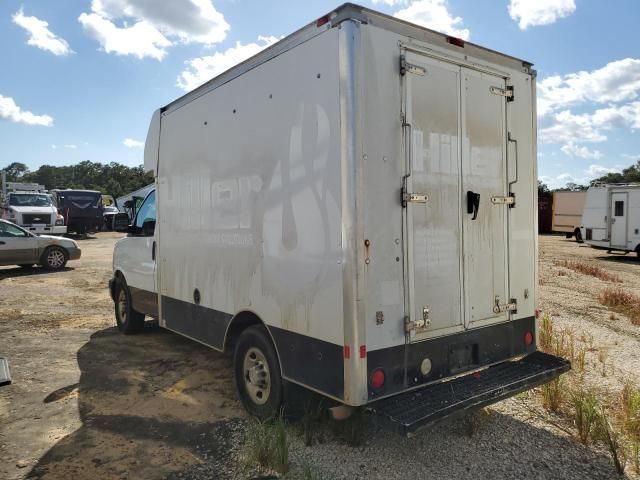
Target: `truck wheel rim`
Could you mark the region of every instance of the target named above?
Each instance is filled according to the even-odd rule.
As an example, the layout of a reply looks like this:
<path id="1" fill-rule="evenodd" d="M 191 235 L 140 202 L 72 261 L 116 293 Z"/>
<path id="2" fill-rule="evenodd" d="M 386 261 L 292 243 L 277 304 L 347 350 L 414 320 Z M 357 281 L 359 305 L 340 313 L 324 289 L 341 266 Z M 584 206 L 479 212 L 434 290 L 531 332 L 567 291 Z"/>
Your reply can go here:
<path id="1" fill-rule="evenodd" d="M 120 290 L 118 297 L 118 310 L 119 316 L 121 323 L 126 323 L 127 308 L 127 304 L 126 295 L 124 291 L 125 290 Z"/>
<path id="2" fill-rule="evenodd" d="M 263 405 L 268 401 L 271 387 L 269 367 L 265 356 L 258 348 L 252 347 L 246 353 L 244 357 L 243 370 L 246 390 L 252 402 L 258 405 Z"/>
<path id="3" fill-rule="evenodd" d="M 48 254 L 47 258 L 49 266 L 55 268 L 61 267 L 63 265 L 64 261 L 64 255 L 61 251 L 57 250 L 51 250 Z"/>

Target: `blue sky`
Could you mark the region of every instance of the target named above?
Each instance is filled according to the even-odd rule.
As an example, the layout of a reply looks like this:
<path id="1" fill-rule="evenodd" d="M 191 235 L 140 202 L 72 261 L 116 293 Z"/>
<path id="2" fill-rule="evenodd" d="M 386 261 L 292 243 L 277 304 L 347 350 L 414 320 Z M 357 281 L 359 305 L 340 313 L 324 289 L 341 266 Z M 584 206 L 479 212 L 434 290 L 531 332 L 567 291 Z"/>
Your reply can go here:
<path id="1" fill-rule="evenodd" d="M 67 0 L 61 2 L 46 0 L 1 1 L 0 5 L 0 97 L 0 167 L 14 161 L 25 162 L 32 170 L 43 164 L 64 165 L 85 160 L 142 164 L 142 147 L 151 113 L 158 107 L 336 7 L 338 3 L 321 0 L 268 2 L 253 0 Z M 363 0 L 359 3 L 533 62 L 538 72 L 539 176 L 553 187 L 572 181 L 584 183 L 595 176 L 630 165 L 640 157 L 640 42 L 637 38 L 640 4 L 637 0 L 617 0 L 615 4 L 594 0 Z"/>

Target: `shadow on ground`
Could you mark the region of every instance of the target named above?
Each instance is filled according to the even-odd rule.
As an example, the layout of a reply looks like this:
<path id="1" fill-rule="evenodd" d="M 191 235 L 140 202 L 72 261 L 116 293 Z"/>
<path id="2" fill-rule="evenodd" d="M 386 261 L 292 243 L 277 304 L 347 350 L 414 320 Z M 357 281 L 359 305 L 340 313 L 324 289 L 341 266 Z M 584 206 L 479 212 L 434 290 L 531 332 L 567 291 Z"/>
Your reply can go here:
<path id="1" fill-rule="evenodd" d="M 0 268 L 0 280 L 7 278 L 14 278 L 28 276 L 33 276 L 47 274 L 62 274 L 65 272 L 69 272 L 75 269 L 67 266 L 61 269 L 57 270 L 49 270 L 40 266 L 34 266 L 29 268 L 17 267 L 18 266 L 10 268 Z"/>
<path id="2" fill-rule="evenodd" d="M 231 461 L 226 454 L 230 449 L 230 443 L 241 426 L 243 414 L 235 397 L 230 370 L 230 360 L 212 350 L 163 330 L 150 328 L 140 336 L 123 336 L 113 327 L 93 334 L 88 342 L 76 354 L 81 373 L 79 382 L 48 393 L 43 399 L 44 403 L 56 402 L 76 394 L 82 427 L 61 440 L 42 457 L 26 477 L 35 479 L 56 478 L 162 478 L 174 471 L 179 471 L 212 459 L 219 459 L 221 472 L 234 466 L 226 466 Z"/>

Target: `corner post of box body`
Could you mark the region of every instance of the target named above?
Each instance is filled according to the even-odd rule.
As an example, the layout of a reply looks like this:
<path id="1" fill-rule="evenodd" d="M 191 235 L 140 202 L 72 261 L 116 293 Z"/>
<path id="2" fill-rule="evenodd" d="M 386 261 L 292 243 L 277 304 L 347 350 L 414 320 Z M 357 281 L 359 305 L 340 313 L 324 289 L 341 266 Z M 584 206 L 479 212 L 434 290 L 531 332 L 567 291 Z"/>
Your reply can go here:
<path id="1" fill-rule="evenodd" d="M 359 75 L 360 22 L 348 18 L 339 24 L 339 69 L 341 186 L 342 241 L 344 345 L 344 402 L 350 405 L 360 405 L 366 403 L 367 398 L 366 363 L 366 350 L 365 335 L 364 312 L 361 292 L 363 275 L 361 270 L 359 238 L 363 238 L 362 224 L 360 220 L 359 207 L 362 203 L 362 161 L 360 137 L 360 123 L 358 111 L 359 93 L 358 83 Z"/>

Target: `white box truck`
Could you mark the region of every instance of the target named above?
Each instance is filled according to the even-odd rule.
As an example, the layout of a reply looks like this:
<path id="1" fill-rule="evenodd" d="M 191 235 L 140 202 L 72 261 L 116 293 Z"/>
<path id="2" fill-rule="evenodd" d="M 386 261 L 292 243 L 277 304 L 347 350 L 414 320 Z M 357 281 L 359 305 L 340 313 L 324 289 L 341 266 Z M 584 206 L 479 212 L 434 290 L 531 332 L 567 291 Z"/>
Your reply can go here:
<path id="1" fill-rule="evenodd" d="M 295 383 L 347 406 L 366 406 L 382 423 L 406 433 L 463 410 L 486 405 L 552 379 L 571 367 L 567 362 L 536 350 L 536 142 L 535 73 L 531 64 L 358 6 L 345 4 L 154 113 L 145 146 L 145 168 L 155 172 L 156 189 L 147 196 L 126 236 L 114 247 L 112 288 L 117 324 L 125 334 L 142 330 L 145 314 L 157 317 L 161 326 L 221 351 L 232 351 L 238 394 L 248 412 L 261 417 L 274 416 L 287 398 L 287 386 Z"/>
<path id="2" fill-rule="evenodd" d="M 586 195 L 586 191 L 557 191 L 553 192 L 552 215 L 552 232 L 558 232 L 565 233 L 567 238 L 575 237 L 576 241 L 582 242 L 583 240 L 580 230 Z"/>
<path id="3" fill-rule="evenodd" d="M 584 211 L 581 224 L 581 232 L 585 242 L 595 248 L 605 249 L 609 251 L 636 252 L 640 258 L 640 184 L 607 184 L 595 183 L 588 188 L 587 192 Z"/>

